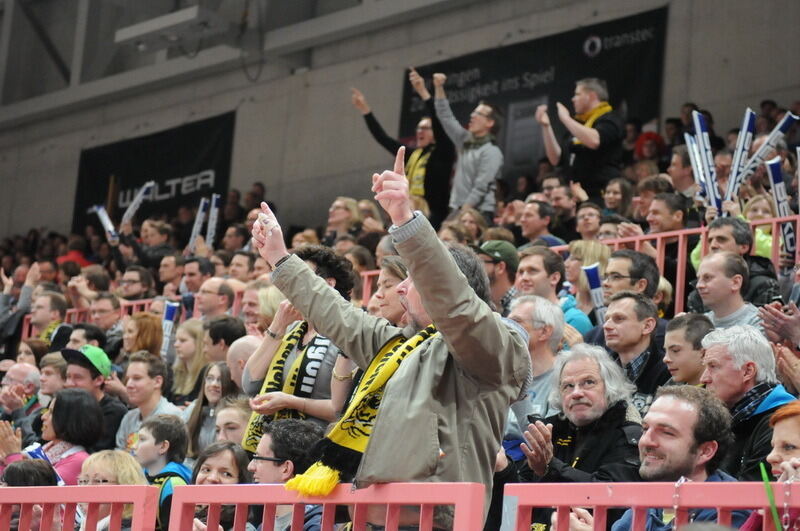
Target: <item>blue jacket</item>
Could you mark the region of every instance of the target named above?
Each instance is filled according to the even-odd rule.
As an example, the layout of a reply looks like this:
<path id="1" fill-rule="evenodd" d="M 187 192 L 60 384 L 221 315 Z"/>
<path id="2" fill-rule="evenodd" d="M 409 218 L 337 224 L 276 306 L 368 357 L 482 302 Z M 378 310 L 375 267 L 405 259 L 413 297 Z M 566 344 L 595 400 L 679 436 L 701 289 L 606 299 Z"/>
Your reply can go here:
<path id="1" fill-rule="evenodd" d="M 559 301 L 561 308 L 564 313 L 565 322 L 579 331 L 582 335 L 586 335 L 593 328 L 589 317 L 582 311 L 576 307 L 575 297 L 571 295 L 567 295 L 560 298 Z"/>
<path id="2" fill-rule="evenodd" d="M 771 440 L 773 431 L 769 424 L 769 420 L 775 410 L 784 405 L 797 399 L 788 393 L 782 385 L 776 385 L 749 417 L 736 423 L 732 427 L 734 442 L 720 464 L 720 468 L 741 481 L 761 481 L 759 463 L 763 461 L 772 449 Z"/>
<path id="3" fill-rule="evenodd" d="M 159 496 L 158 529 L 167 529 L 169 523 L 171 503 L 171 497 L 174 491 L 174 487 L 191 484 L 192 471 L 182 463 L 170 462 L 155 476 L 148 475 L 147 470 L 144 471 L 149 483 L 159 487 Z"/>
<path id="4" fill-rule="evenodd" d="M 672 522 L 665 523 L 663 520 L 663 509 L 649 509 L 646 524 L 645 531 L 670 531 L 673 529 Z M 716 522 L 717 518 L 717 514 L 716 509 L 695 509 L 690 512 L 690 520 L 694 522 Z M 631 509 L 625 511 L 622 517 L 613 524 L 612 531 L 623 531 L 631 529 L 633 513 Z M 743 510 L 732 511 L 732 526 L 737 529 L 742 526 L 749 516 L 751 511 Z M 706 482 L 733 481 L 737 481 L 733 477 L 721 471 L 716 471 L 707 478 Z"/>

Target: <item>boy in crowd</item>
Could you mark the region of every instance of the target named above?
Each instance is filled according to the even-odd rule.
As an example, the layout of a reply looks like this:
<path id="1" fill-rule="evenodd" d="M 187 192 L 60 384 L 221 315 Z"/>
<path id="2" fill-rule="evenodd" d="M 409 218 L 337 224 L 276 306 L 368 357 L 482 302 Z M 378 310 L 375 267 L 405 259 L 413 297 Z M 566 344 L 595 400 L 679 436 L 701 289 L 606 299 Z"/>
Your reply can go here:
<path id="1" fill-rule="evenodd" d="M 181 418 L 174 415 L 156 415 L 145 420 L 138 432 L 138 440 L 135 450 L 135 458 L 142 467 L 149 483 L 159 487 L 159 507 L 156 529 L 167 529 L 170 517 L 171 498 L 175 487 L 190 484 L 192 471 L 183 464 L 188 446 L 188 432 Z"/>

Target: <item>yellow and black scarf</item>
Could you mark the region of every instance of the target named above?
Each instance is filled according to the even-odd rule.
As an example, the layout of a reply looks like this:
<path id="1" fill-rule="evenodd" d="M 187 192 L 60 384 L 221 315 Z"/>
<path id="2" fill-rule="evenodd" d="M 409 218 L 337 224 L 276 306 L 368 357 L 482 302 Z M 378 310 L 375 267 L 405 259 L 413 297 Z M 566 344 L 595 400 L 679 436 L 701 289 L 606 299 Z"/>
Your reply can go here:
<path id="1" fill-rule="evenodd" d="M 309 371 L 312 362 L 319 362 L 318 356 L 309 356 L 312 345 L 319 347 L 318 342 L 323 336 L 318 336 L 302 349 L 290 368 L 288 378 L 284 381 L 283 375 L 288 357 L 309 329 L 307 321 L 301 321 L 288 332 L 284 336 L 268 369 L 259 394 L 280 391 L 292 395 L 304 398 L 310 398 L 317 376 L 319 363 L 315 363 L 313 369 Z M 291 409 L 283 409 L 271 415 L 264 415 L 252 412 L 241 446 L 248 451 L 254 452 L 263 433 L 263 427 L 274 420 L 294 418 L 299 419 L 305 419 L 307 415 L 299 411 Z M 324 338 L 329 345 L 330 341 Z"/>
<path id="2" fill-rule="evenodd" d="M 396 371 L 405 358 L 436 333 L 435 325 L 430 325 L 409 339 L 398 335 L 385 344 L 371 362 L 356 390 L 352 401 L 343 416 L 322 441 L 315 446 L 314 453 L 320 457 L 305 473 L 294 477 L 286 483 L 287 490 L 295 490 L 304 496 L 324 496 L 330 493 L 341 480 L 341 475 L 354 476 L 367 446 L 381 402 L 386 384 Z"/>
<path id="3" fill-rule="evenodd" d="M 587 127 L 593 127 L 594 123 L 602 116 L 612 111 L 613 109 L 611 105 L 605 101 L 601 101 L 597 107 L 585 113 L 575 114 L 575 120 L 580 122 Z M 572 142 L 575 144 L 582 144 L 582 142 L 576 138 L 573 137 Z"/>
<path id="4" fill-rule="evenodd" d="M 424 197 L 424 186 L 426 171 L 426 167 L 433 149 L 418 148 L 414 150 L 410 156 L 405 168 L 406 175 L 409 183 L 409 190 L 412 195 L 420 197 Z"/>

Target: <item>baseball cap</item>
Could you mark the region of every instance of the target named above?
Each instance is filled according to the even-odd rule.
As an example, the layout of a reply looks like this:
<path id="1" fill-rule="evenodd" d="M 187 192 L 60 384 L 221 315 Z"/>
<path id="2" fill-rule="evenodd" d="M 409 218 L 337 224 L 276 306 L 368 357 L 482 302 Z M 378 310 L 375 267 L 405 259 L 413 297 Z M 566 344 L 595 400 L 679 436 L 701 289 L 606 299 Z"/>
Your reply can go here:
<path id="1" fill-rule="evenodd" d="M 83 346 L 78 350 L 72 349 L 64 349 L 60 352 L 68 364 L 76 364 L 88 368 L 93 368 L 104 377 L 109 377 L 111 373 L 111 362 L 104 350 L 96 346 L 87 344 Z"/>
<path id="2" fill-rule="evenodd" d="M 509 268 L 515 271 L 519 264 L 519 256 L 516 248 L 510 242 L 503 240 L 487 240 L 479 248 L 478 253 L 486 255 L 497 261 L 506 263 Z"/>

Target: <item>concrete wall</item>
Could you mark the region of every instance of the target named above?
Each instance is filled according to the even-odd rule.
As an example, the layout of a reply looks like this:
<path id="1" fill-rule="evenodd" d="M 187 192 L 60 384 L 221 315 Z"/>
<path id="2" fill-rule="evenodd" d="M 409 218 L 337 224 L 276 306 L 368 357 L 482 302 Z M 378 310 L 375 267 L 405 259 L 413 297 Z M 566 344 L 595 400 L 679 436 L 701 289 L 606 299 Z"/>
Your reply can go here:
<path id="1" fill-rule="evenodd" d="M 36 225 L 64 231 L 70 226 L 80 149 L 145 134 L 238 108 L 232 168 L 232 186 L 245 189 L 256 179 L 267 183 L 269 197 L 278 204 L 284 223 L 323 224 L 327 206 L 336 195 L 369 196 L 370 173 L 388 167 L 392 159 L 371 140 L 360 116 L 349 104 L 349 87 L 362 88 L 387 131 L 397 131 L 403 68 L 560 32 L 662 6 L 664 0 L 495 0 L 444 13 L 424 21 L 396 26 L 388 30 L 364 35 L 312 50 L 310 71 L 291 76 L 292 64 L 279 61 L 270 65 L 259 84 L 250 84 L 238 70 L 123 99 L 95 108 L 33 123 L 0 133 L 0 236 L 23 232 Z M 769 96 L 786 105 L 800 95 L 800 71 L 796 67 L 795 21 L 800 19 L 800 2 L 790 0 L 729 2 L 725 0 L 670 0 L 662 107 L 663 116 L 677 115 L 681 102 L 692 100 L 714 112 L 719 132 L 737 126 L 746 105 L 756 108 L 760 100 Z"/>

